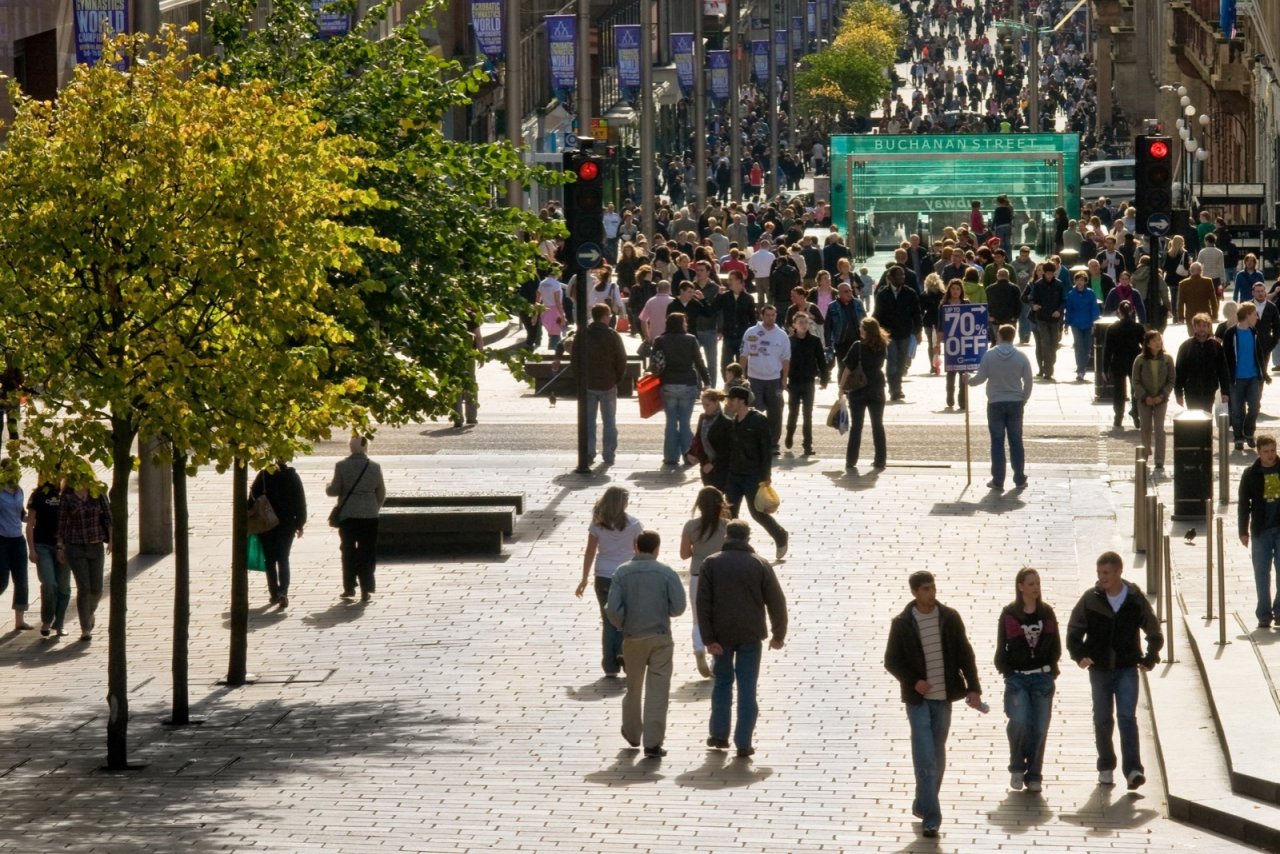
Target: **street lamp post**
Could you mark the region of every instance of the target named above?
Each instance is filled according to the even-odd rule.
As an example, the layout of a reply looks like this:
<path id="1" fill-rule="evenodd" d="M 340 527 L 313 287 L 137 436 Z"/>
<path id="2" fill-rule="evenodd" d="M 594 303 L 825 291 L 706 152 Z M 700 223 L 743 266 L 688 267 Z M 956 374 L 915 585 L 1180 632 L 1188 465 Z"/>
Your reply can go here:
<path id="1" fill-rule="evenodd" d="M 704 9 L 702 0 L 695 0 L 694 22 L 693 27 L 694 104 L 693 149 L 695 161 L 695 186 L 690 194 L 699 212 L 704 209 L 707 184 L 706 113 L 706 54 L 703 31 L 704 27 Z"/>
<path id="2" fill-rule="evenodd" d="M 735 201 L 741 201 L 742 172 L 742 154 L 740 124 L 738 43 L 739 37 L 739 16 L 740 0 L 728 0 L 729 28 L 729 79 L 730 91 L 726 108 L 729 114 L 730 142 L 730 198 Z"/>
<path id="3" fill-rule="evenodd" d="M 641 206 L 641 233 L 650 236 L 654 233 L 656 198 L 654 190 L 655 180 L 655 152 L 653 70 L 652 40 L 653 36 L 653 5 L 647 0 L 640 2 L 640 27 L 641 31 L 640 54 L 641 78 L 640 101 L 641 109 L 640 124 L 641 144 L 638 148 L 641 159 L 640 177 L 641 185 L 638 195 Z"/>

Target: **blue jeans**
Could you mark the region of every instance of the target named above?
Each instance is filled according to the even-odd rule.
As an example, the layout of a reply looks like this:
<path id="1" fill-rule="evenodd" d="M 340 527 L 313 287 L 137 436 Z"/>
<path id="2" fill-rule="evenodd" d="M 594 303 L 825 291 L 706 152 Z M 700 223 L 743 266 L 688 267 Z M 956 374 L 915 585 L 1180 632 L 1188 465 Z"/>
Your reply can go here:
<path id="1" fill-rule="evenodd" d="M 716 357 L 719 340 L 719 333 L 714 329 L 696 331 L 695 336 L 703 350 L 704 361 L 709 371 L 715 372 L 717 364 Z M 716 384 L 713 377 L 713 386 Z"/>
<path id="2" fill-rule="evenodd" d="M 1280 585 L 1277 586 L 1276 597 L 1272 602 L 1271 593 L 1271 574 L 1274 567 L 1280 569 L 1280 528 L 1265 528 L 1257 534 L 1251 534 L 1250 541 L 1251 556 L 1254 570 L 1257 599 L 1255 614 L 1260 623 L 1271 623 L 1274 615 L 1280 620 Z"/>
<path id="3" fill-rule="evenodd" d="M 1230 420 L 1235 441 L 1239 442 L 1245 439 L 1253 439 L 1259 410 L 1263 384 L 1261 378 L 1256 377 L 1248 379 L 1234 379 L 1230 391 L 1229 402 Z"/>
<path id="4" fill-rule="evenodd" d="M 725 334 L 721 342 L 721 357 L 720 368 L 722 375 L 724 367 L 733 362 L 737 361 L 741 354 L 743 334 L 731 335 Z M 708 365 L 709 370 L 712 366 Z"/>
<path id="5" fill-rule="evenodd" d="M 910 351 L 910 337 L 900 339 L 892 339 L 888 342 L 886 358 L 886 374 L 891 395 L 896 397 L 902 394 L 902 379 L 907 369 L 908 356 Z"/>
<path id="6" fill-rule="evenodd" d="M 945 771 L 946 761 L 945 751 L 952 710 L 950 701 L 925 699 L 918 704 L 905 706 L 911 730 L 911 745 L 916 785 L 916 793 L 912 810 L 922 815 L 924 828 L 937 828 L 942 820 L 938 795 Z"/>
<path id="7" fill-rule="evenodd" d="M 1092 346 L 1092 328 L 1087 329 L 1071 327 L 1072 331 L 1076 371 L 1077 375 L 1082 375 L 1088 370 Z"/>
<path id="8" fill-rule="evenodd" d="M 789 535 L 777 521 L 773 514 L 762 513 L 755 508 L 755 495 L 760 483 L 756 474 L 731 474 L 727 478 L 726 500 L 729 505 L 732 518 L 740 518 L 741 504 L 745 498 L 750 516 L 767 531 L 776 544 L 787 543 Z"/>
<path id="9" fill-rule="evenodd" d="M 593 462 L 596 454 L 596 436 L 597 412 L 603 420 L 603 458 L 606 463 L 614 463 L 617 445 L 617 427 L 616 420 L 617 398 L 617 387 L 601 391 L 587 389 L 588 440 L 587 445 L 588 456 Z"/>
<path id="10" fill-rule="evenodd" d="M 666 464 L 678 463 L 691 446 L 693 439 L 691 421 L 693 409 L 699 397 L 699 389 L 697 385 L 675 385 L 662 383 L 661 392 L 666 420 L 663 459 Z"/>
<path id="11" fill-rule="evenodd" d="M 1136 711 L 1138 695 L 1138 675 L 1136 665 L 1116 670 L 1103 670 L 1096 667 L 1089 670 L 1092 697 L 1094 730 L 1098 756 L 1097 771 L 1115 770 L 1116 757 L 1112 740 L 1114 725 L 1118 719 L 1120 734 L 1123 776 L 1127 777 L 1132 771 L 1145 772 L 1140 757 L 1140 747 Z"/>
<path id="12" fill-rule="evenodd" d="M 1018 323 L 1018 335 L 1020 343 L 1024 344 L 1028 343 L 1031 339 L 1033 324 L 1030 305 L 1024 302 L 1021 307 L 1020 315 Z"/>
<path id="13" fill-rule="evenodd" d="M 776 451 L 780 445 L 783 422 L 784 400 L 782 378 L 766 379 L 749 378 L 749 383 L 754 399 L 754 407 L 765 412 L 769 425 L 772 448 Z"/>
<path id="14" fill-rule="evenodd" d="M 41 622 L 58 631 L 62 631 L 71 596 L 71 572 L 69 564 L 57 562 L 55 545 L 36 544 L 37 572 L 41 588 Z"/>
<path id="15" fill-rule="evenodd" d="M 288 595 L 290 582 L 290 556 L 297 529 L 282 523 L 261 535 L 261 540 L 266 568 L 265 572 L 269 593 L 273 600 Z"/>
<path id="16" fill-rule="evenodd" d="M 1022 774 L 1027 782 L 1038 782 L 1042 780 L 1042 764 L 1055 687 L 1052 673 L 1024 674 L 1012 671 L 1005 679 L 1004 709 L 1008 719 L 1007 732 L 1010 749 L 1010 762 L 1008 769 L 1011 774 Z"/>
<path id="17" fill-rule="evenodd" d="M 1024 403 L 1018 401 L 1013 402 L 989 402 L 987 408 L 988 425 L 991 438 L 991 468 L 993 481 L 999 486 L 1003 486 L 1006 472 L 1005 441 L 1007 437 L 1015 484 L 1022 485 L 1026 479 L 1024 468 L 1024 452 L 1022 436 Z"/>
<path id="18" fill-rule="evenodd" d="M 732 715 L 733 694 L 735 681 L 737 686 L 737 719 L 733 740 L 736 747 L 742 749 L 751 747 L 753 734 L 758 715 L 757 686 L 762 654 L 762 641 L 748 644 L 723 644 L 723 655 L 714 656 L 713 674 L 714 678 L 711 701 L 710 736 L 716 739 L 728 740 Z"/>
<path id="19" fill-rule="evenodd" d="M 28 572 L 27 566 L 28 560 L 26 541 L 24 537 L 0 537 L 0 593 L 4 590 L 11 576 L 13 581 L 12 609 L 19 611 L 27 611 L 29 603 Z"/>
<path id="20" fill-rule="evenodd" d="M 594 576 L 594 588 L 599 607 L 602 624 L 602 668 L 606 674 L 615 675 L 619 673 L 620 668 L 619 661 L 622 656 L 622 633 L 607 618 L 604 612 L 611 586 L 611 578 Z"/>

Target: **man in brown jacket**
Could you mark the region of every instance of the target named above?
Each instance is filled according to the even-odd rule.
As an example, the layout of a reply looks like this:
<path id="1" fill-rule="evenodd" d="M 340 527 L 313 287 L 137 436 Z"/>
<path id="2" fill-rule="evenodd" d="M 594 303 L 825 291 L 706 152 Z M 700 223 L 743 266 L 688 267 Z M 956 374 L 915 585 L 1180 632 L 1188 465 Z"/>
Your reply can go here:
<path id="1" fill-rule="evenodd" d="M 588 457 L 594 462 L 596 451 L 596 424 L 598 411 L 603 419 L 603 460 L 606 465 L 614 464 L 617 442 L 616 412 L 618 387 L 626 376 L 627 356 L 621 336 L 608 325 L 613 311 L 606 301 L 593 306 L 591 310 L 592 321 L 582 334 L 586 346 L 588 426 Z"/>
<path id="2" fill-rule="evenodd" d="M 1196 314 L 1204 312 L 1213 320 L 1217 319 L 1218 305 L 1217 293 L 1212 279 L 1203 275 L 1202 265 L 1198 262 L 1193 262 L 1190 266 L 1190 275 L 1179 282 L 1177 301 L 1175 309 L 1175 320 L 1186 324 L 1188 335 L 1193 335 L 1192 319 Z"/>

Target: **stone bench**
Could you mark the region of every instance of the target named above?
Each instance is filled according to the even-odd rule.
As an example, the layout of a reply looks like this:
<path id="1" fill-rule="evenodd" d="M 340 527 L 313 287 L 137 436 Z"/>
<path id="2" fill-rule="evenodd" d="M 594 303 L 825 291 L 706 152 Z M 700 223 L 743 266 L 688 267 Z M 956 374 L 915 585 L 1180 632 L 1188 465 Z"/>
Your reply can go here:
<path id="1" fill-rule="evenodd" d="M 429 496 L 390 496 L 380 510 L 377 557 L 409 557 L 427 554 L 501 554 L 504 538 L 514 533 L 515 515 L 523 513 L 524 499 L 520 494 L 461 494 Z"/>

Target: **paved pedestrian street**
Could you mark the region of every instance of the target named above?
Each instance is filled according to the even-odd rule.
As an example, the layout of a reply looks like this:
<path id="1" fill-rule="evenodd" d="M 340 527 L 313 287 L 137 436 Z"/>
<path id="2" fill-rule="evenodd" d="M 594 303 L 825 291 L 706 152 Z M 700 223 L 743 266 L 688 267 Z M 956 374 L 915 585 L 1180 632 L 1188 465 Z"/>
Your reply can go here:
<path id="1" fill-rule="evenodd" d="M 574 597 L 591 504 L 607 483 L 630 487 L 632 513 L 664 536 L 662 557 L 679 568 L 678 539 L 698 486 L 692 471 L 654 472 L 652 451 L 621 453 L 610 474 L 574 475 L 571 455 L 441 453 L 381 458 L 390 492 L 523 491 L 527 507 L 502 558 L 434 559 L 379 566 L 377 594 L 368 606 L 341 601 L 336 536 L 323 522 L 331 502 L 322 495 L 335 458 L 318 456 L 299 462 L 313 520 L 294 550 L 289 612 L 268 611 L 262 576 L 251 577 L 250 667 L 260 681 L 234 690 L 215 684 L 226 668 L 230 477 L 204 472 L 192 481 L 193 549 L 192 701 L 202 726 L 165 729 L 170 691 L 172 559 L 135 559 L 130 584 L 131 759 L 146 767 L 124 775 L 103 774 L 106 641 L 103 625 L 92 642 L 51 642 L 30 631 L 0 635 L 6 690 L 0 705 L 0 774 L 5 813 L 0 850 L 25 851 L 809 852 L 814 851 L 1235 851 L 1237 844 L 1168 820 L 1144 693 L 1140 714 L 1148 783 L 1138 794 L 1096 786 L 1087 679 L 1068 660 L 1060 676 L 1041 795 L 1008 791 L 1001 685 L 992 663 L 997 613 L 1013 597 L 1013 575 L 1025 563 L 1040 568 L 1046 597 L 1064 623 L 1074 601 L 1093 580 L 1093 558 L 1106 547 L 1127 551 L 1106 470 L 1094 466 L 1060 467 L 1033 458 L 1028 489 L 995 498 L 978 481 L 966 488 L 963 465 L 894 466 L 880 475 L 846 476 L 832 460 L 782 464 L 775 478 L 792 552 L 778 568 L 792 614 L 787 646 L 763 658 L 756 754 L 750 761 L 705 748 L 711 683 L 697 676 L 689 641 L 690 615 L 680 616 L 666 759 L 646 761 L 619 736 L 622 681 L 602 678 L 596 602 Z M 990 715 L 955 706 L 939 840 L 925 840 L 909 811 L 913 784 L 905 714 L 882 660 L 889 618 L 908 601 L 906 574 L 922 567 L 938 575 L 939 599 L 962 613 L 976 649 Z"/>

